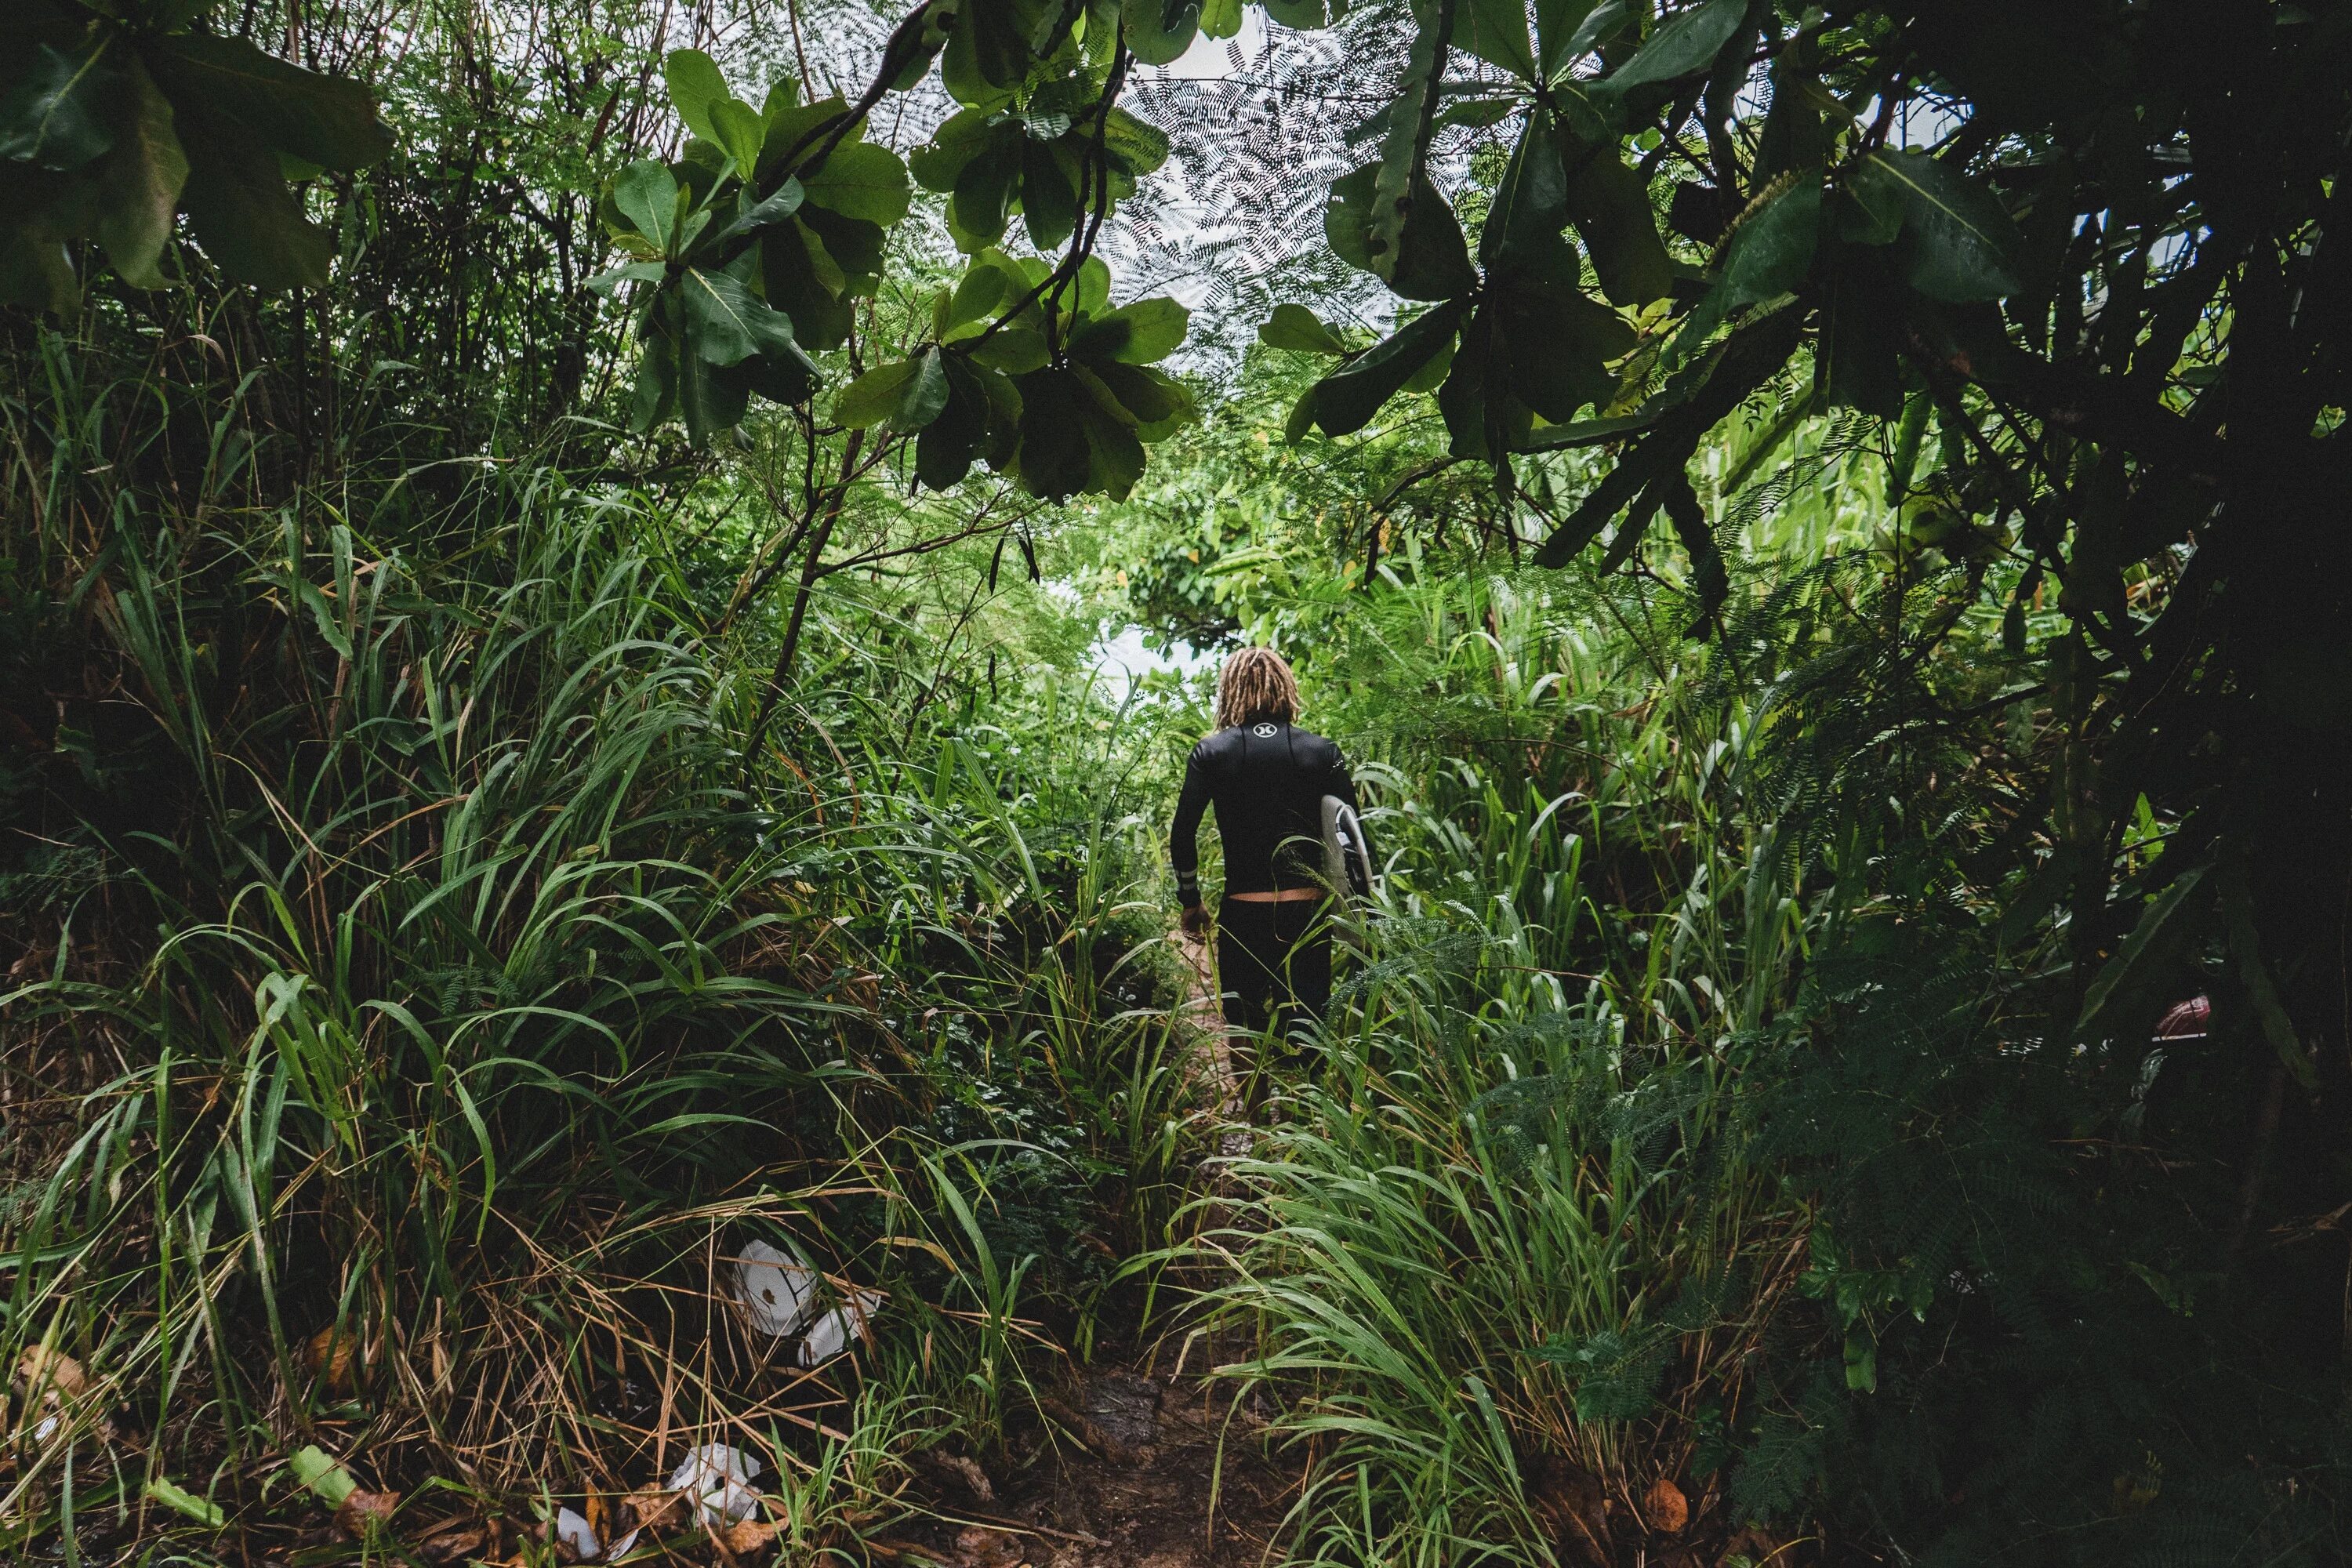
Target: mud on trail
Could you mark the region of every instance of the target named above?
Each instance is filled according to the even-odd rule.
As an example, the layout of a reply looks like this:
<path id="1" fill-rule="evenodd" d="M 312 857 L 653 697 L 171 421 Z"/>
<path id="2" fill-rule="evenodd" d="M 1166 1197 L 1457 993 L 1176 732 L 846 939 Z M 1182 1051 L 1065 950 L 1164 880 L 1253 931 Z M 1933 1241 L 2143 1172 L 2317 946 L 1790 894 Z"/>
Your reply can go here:
<path id="1" fill-rule="evenodd" d="M 1262 1417 L 1234 1404 L 1232 1384 L 1190 1373 L 1155 1374 L 1147 1368 L 1094 1371 L 1075 1387 L 1042 1401 L 1056 1430 L 1034 1432 L 991 1468 L 962 1458 L 937 1457 L 923 1465 L 922 1503 L 935 1517 L 866 1544 L 877 1563 L 940 1563 L 950 1568 L 1248 1568 L 1280 1556 L 1270 1549 L 1299 1492 L 1304 1458 L 1268 1444 Z"/>
<path id="2" fill-rule="evenodd" d="M 1012 1446 L 994 1474 L 970 1458 L 933 1454 L 919 1459 L 925 1483 L 913 1498 L 935 1515 L 923 1529 L 866 1544 L 877 1561 L 931 1562 L 960 1568 L 1249 1568 L 1280 1557 L 1271 1548 L 1302 1488 L 1307 1456 L 1271 1443 L 1265 1421 L 1231 1383 L 1202 1370 L 1221 1358 L 1208 1342 L 1192 1336 L 1171 1342 L 1126 1366 L 1098 1367 L 1040 1402 L 1055 1430 L 1034 1430 Z M 1178 1011 L 1198 1043 L 1195 1071 L 1217 1087 L 1222 1117 L 1234 1121 L 1241 1111 L 1206 944 L 1181 931 L 1171 934 L 1188 975 Z M 1242 1152 L 1249 1135 L 1229 1131 L 1218 1152 Z M 1204 1183 L 1215 1184 L 1213 1167 L 1203 1167 Z"/>

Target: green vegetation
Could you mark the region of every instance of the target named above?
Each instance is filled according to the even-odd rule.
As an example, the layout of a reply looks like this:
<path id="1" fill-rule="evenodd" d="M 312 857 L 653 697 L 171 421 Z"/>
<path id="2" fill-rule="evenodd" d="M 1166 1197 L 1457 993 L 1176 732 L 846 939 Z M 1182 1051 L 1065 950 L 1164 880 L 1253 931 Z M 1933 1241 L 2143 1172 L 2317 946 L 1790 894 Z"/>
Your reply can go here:
<path id="1" fill-rule="evenodd" d="M 1088 1368 L 1210 1367 L 1226 1449 L 1288 1468 L 1267 1560 L 1356 1564 L 2335 1563 L 2347 1552 L 2346 901 L 2352 854 L 2345 437 L 2352 9 L 2246 3 L 1178 5 L 930 0 L 909 8 L 25 0 L 0 20 L 0 1552 L 54 1562 L 557 1561 L 557 1506 L 654 1559 L 913 1562 L 965 1471 L 1049 1469 L 1095 1435 L 1068 1402 Z M 1126 679 L 1097 666 L 1118 636 L 1187 655 L 1272 641 L 1366 783 L 1386 874 L 1307 1068 L 1277 1085 L 1272 1126 L 1234 1129 L 1171 925 L 1164 826 L 1185 750 L 1209 722 L 1205 662 Z M 661 1486 L 693 1447 L 756 1458 L 765 1512 L 698 1529 Z M 755 1242 L 812 1291 L 788 1334 L 736 1296 Z M 1253 51 L 1218 82 L 1160 74 L 1204 37 Z"/>

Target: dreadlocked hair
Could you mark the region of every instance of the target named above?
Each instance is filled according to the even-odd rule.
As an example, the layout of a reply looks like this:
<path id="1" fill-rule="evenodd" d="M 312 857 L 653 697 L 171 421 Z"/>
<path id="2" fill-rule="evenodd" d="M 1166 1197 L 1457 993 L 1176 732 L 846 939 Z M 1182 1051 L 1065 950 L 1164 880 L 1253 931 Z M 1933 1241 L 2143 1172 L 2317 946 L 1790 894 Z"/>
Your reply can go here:
<path id="1" fill-rule="evenodd" d="M 1232 728 L 1263 720 L 1288 722 L 1296 719 L 1300 702 L 1295 674 L 1281 655 L 1270 647 L 1252 647 L 1238 650 L 1224 662 L 1218 679 L 1217 721 L 1220 728 Z"/>

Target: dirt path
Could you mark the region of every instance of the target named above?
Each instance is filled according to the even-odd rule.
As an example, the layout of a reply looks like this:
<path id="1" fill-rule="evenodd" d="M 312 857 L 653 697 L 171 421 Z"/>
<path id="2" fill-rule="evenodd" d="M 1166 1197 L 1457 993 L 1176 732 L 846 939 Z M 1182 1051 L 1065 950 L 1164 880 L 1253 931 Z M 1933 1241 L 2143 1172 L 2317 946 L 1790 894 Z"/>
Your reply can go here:
<path id="1" fill-rule="evenodd" d="M 966 1459 L 933 1463 L 938 1519 L 880 1552 L 910 1563 L 929 1560 L 961 1568 L 1254 1568 L 1265 1560 L 1301 1484 L 1298 1468 L 1267 1447 L 1259 1418 L 1232 1405 L 1229 1388 L 1203 1380 L 1197 1366 L 1181 1373 L 1120 1368 L 1096 1372 L 1066 1399 L 1048 1400 L 1057 1431 L 1035 1434 L 1024 1458 L 1018 1443 L 998 1476 Z"/>
<path id="2" fill-rule="evenodd" d="M 1207 1376 L 1207 1368 L 1226 1356 L 1199 1337 L 1165 1342 L 1127 1364 L 1099 1365 L 1076 1384 L 1042 1401 L 1054 1427 L 1013 1444 L 996 1476 L 967 1458 L 934 1458 L 927 1468 L 929 1501 L 938 1518 L 900 1543 L 899 1562 L 934 1561 L 957 1568 L 1249 1568 L 1265 1563 L 1304 1481 L 1301 1459 L 1266 1443 L 1263 1417 L 1234 1404 L 1233 1387 Z M 1207 943 L 1179 931 L 1171 935 L 1188 975 L 1176 1017 L 1195 1031 L 1202 1071 L 1217 1085 L 1221 1121 L 1234 1122 L 1242 1116 Z M 1235 1129 L 1221 1135 L 1218 1154 L 1244 1152 L 1249 1134 Z"/>

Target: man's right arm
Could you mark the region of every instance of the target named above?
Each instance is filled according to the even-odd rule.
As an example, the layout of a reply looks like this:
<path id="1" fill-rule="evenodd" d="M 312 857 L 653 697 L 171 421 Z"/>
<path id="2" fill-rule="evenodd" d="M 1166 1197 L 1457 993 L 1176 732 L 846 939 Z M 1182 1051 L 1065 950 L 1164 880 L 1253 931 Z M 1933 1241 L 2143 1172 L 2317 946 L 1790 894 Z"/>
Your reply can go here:
<path id="1" fill-rule="evenodd" d="M 1177 880 L 1179 899 L 1186 912 L 1188 928 L 1202 902 L 1198 882 L 1198 830 L 1210 799 L 1208 784 L 1198 747 L 1187 760 L 1184 780 L 1171 827 L 1171 857 Z"/>

